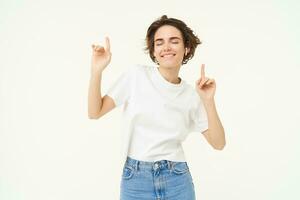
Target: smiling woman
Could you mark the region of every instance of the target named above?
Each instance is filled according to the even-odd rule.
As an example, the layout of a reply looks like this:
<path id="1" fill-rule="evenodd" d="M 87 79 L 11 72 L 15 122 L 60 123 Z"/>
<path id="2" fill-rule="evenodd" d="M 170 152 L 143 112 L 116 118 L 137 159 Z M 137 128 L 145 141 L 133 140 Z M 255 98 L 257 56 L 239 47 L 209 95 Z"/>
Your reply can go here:
<path id="1" fill-rule="evenodd" d="M 180 52 L 185 54 L 180 54 L 182 64 L 186 64 L 194 55 L 196 48 L 201 42 L 200 40 L 193 32 L 183 21 L 173 18 L 169 18 L 164 14 L 160 19 L 153 22 L 147 30 L 146 41 L 147 46 L 146 46 L 145 50 L 149 52 L 151 59 L 158 64 L 160 63 L 156 59 L 160 58 L 155 53 L 162 49 L 161 45 L 166 44 L 166 45 L 171 44 L 175 47 L 184 52 Z"/>
<path id="2" fill-rule="evenodd" d="M 195 82 L 196 90 L 177 75 L 182 65 L 187 63 L 194 55 L 197 45 L 201 44 L 200 40 L 186 24 L 180 20 L 164 16 L 153 22 L 148 29 L 146 36 L 146 46 L 145 50 L 149 52 L 150 57 L 158 66 L 139 65 L 131 67 L 125 72 L 120 77 L 108 90 L 105 96 L 101 97 L 101 78 L 103 70 L 108 66 L 111 56 L 109 39 L 106 37 L 106 48 L 93 44 L 92 69 L 89 92 L 89 118 L 98 119 L 117 106 L 124 105 L 124 120 L 127 126 L 122 134 L 125 136 L 124 161 L 123 171 L 120 188 L 120 200 L 146 200 L 150 199 L 195 200 L 195 194 L 193 180 L 183 151 L 182 144 L 190 132 L 197 132 L 202 133 L 208 142 L 216 149 L 221 150 L 225 144 L 224 130 L 217 114 L 214 102 L 214 96 L 216 87 L 215 80 L 205 77 L 204 66 L 202 64 L 200 79 Z"/>
<path id="3" fill-rule="evenodd" d="M 161 67 L 170 68 L 179 68 L 181 65 L 185 55 L 186 54 L 188 53 L 188 49 L 184 47 L 183 37 L 182 39 L 181 33 L 178 29 L 172 26 L 166 25 L 164 25 L 157 30 L 154 36 L 154 50 L 153 55 L 155 59 L 155 62 L 161 66 Z"/>

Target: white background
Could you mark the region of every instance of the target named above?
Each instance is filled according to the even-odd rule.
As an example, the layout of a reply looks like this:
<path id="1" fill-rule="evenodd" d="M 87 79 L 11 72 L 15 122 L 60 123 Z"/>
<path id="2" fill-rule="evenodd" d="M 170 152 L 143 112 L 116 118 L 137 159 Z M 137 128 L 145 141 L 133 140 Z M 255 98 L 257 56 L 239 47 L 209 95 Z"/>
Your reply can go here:
<path id="1" fill-rule="evenodd" d="M 148 55 L 143 52 L 145 34 L 149 25 L 163 14 L 183 20 L 191 27 L 203 42 L 197 50 L 194 58 L 182 68 L 180 75 L 192 86 L 200 74 L 200 65 L 206 63 L 206 76 L 216 79 L 217 85 L 216 100 L 218 111 L 226 132 L 227 145 L 223 151 L 214 150 L 200 133 L 191 133 L 184 143 L 185 154 L 194 180 L 197 199 L 210 200 L 264 200 L 299 199 L 300 162 L 299 133 L 300 111 L 299 107 L 300 43 L 299 13 L 300 3 L 296 0 L 278 1 L 259 0 L 195 1 L 156 0 L 150 1 L 95 1 L 17 1 L 1 0 L 0 5 L 0 200 L 75 200 L 118 199 L 122 166 L 121 157 L 121 106 L 115 109 L 99 120 L 89 120 L 87 113 L 87 98 L 90 73 L 91 43 L 103 44 L 105 35 L 111 38 L 112 61 L 103 74 L 102 85 L 102 95 L 124 70 L 134 64 L 152 64 Z"/>

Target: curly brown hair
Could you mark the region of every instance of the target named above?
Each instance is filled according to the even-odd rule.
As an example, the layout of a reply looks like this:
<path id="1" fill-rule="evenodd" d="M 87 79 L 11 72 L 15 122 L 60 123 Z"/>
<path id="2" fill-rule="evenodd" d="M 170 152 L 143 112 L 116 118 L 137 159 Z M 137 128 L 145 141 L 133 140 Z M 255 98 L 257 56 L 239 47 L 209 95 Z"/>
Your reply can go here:
<path id="1" fill-rule="evenodd" d="M 189 49 L 189 52 L 183 58 L 182 64 L 186 64 L 189 60 L 193 58 L 195 51 L 196 47 L 202 43 L 200 40 L 194 33 L 183 21 L 173 18 L 168 18 L 167 15 L 164 15 L 152 23 L 149 27 L 147 31 L 146 38 L 146 46 L 144 50 L 149 54 L 153 62 L 157 63 L 157 62 L 153 54 L 154 50 L 154 36 L 156 32 L 161 26 L 165 25 L 169 25 L 173 26 L 179 30 L 180 31 L 183 38 L 184 43 L 184 47 Z"/>

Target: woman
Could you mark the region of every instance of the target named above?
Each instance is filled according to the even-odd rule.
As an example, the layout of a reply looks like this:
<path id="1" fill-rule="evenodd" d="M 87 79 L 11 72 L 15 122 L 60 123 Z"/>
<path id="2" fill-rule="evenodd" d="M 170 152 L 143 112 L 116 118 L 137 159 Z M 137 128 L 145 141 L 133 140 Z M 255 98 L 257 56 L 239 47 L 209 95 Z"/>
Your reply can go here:
<path id="1" fill-rule="evenodd" d="M 90 119 L 97 119 L 104 115 L 117 106 L 124 105 L 124 120 L 126 124 L 124 131 L 125 142 L 124 163 L 121 185 L 120 200 L 148 200 L 152 199 L 189 200 L 195 199 L 194 184 L 184 154 L 181 144 L 190 132 L 194 131 L 201 132 L 212 147 L 219 150 L 223 149 L 225 145 L 225 136 L 223 127 L 218 116 L 214 100 L 216 85 L 215 81 L 205 76 L 204 65 L 201 66 L 201 74 L 195 85 L 195 89 L 178 76 L 181 66 L 193 57 L 197 45 L 201 44 L 200 40 L 186 24 L 180 20 L 164 16 L 153 22 L 148 29 L 146 37 L 147 50 L 152 60 L 156 63 L 158 67 L 139 65 L 131 67 L 125 72 L 120 77 L 108 90 L 105 96 L 101 97 L 101 79 L 103 70 L 107 67 L 111 59 L 109 38 L 106 38 L 106 48 L 98 45 L 92 45 L 93 50 L 90 85 L 89 90 L 88 114 Z"/>

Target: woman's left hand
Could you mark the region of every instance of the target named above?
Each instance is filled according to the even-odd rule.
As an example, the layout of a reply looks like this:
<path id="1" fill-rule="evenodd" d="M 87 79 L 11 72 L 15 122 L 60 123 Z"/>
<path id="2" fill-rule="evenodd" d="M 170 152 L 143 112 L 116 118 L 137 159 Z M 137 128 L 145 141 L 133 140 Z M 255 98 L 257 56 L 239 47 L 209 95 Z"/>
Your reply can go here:
<path id="1" fill-rule="evenodd" d="M 214 99 L 214 97 L 216 89 L 216 84 L 214 79 L 211 79 L 207 77 L 205 77 L 205 64 L 202 64 L 201 69 L 201 78 L 196 81 L 195 86 L 196 90 L 200 97 L 203 101 L 209 101 Z"/>

